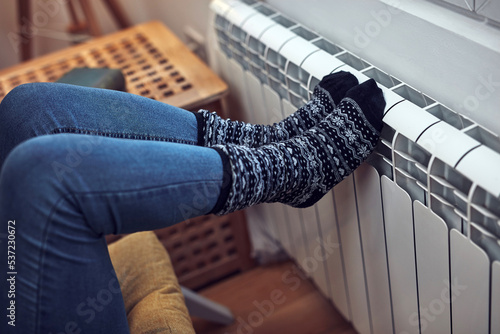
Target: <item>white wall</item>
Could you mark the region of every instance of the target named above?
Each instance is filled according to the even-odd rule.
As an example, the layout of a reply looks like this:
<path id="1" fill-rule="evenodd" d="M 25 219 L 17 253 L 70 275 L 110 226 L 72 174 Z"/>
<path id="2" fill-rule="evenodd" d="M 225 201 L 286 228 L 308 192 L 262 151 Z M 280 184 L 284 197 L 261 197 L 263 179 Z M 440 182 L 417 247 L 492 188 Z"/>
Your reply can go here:
<path id="1" fill-rule="evenodd" d="M 457 111 L 467 116 L 500 135 L 500 29 L 426 1 L 398 0 L 350 0 L 295 0 L 292 5 L 290 0 L 266 0 L 270 5 L 343 47 Z"/>
<path id="2" fill-rule="evenodd" d="M 149 0 L 145 1 L 129 0 L 119 0 L 131 21 L 135 24 L 151 20 L 161 20 L 175 33 L 183 39 L 186 26 L 191 26 L 201 37 L 205 35 L 207 25 L 209 0 Z M 64 33 L 70 21 L 67 8 L 66 0 L 30 0 L 32 5 L 32 14 L 28 19 L 32 22 L 36 29 L 32 39 L 34 54 L 36 56 L 66 47 L 71 44 L 67 41 L 68 36 Z M 11 41 L 19 30 L 17 23 L 17 1 L 11 0 L 4 0 L 0 6 L 0 68 L 4 68 L 18 63 L 18 52 Z M 115 31 L 117 27 L 101 1 L 93 0 L 91 2 L 95 11 L 98 15 L 99 23 L 104 34 Z M 43 37 L 49 34 L 51 37 Z"/>

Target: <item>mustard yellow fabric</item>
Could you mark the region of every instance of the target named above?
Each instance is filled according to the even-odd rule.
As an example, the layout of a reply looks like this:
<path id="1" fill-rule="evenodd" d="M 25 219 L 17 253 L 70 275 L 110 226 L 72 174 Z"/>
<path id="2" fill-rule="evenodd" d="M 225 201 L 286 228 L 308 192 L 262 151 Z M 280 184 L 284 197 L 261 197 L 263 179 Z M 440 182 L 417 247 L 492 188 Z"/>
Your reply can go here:
<path id="1" fill-rule="evenodd" d="M 125 237 L 109 246 L 109 251 L 112 262 L 119 280 L 124 300 L 129 325 L 131 333 L 173 333 L 186 334 L 195 333 L 180 288 L 169 257 L 165 249 L 153 232 L 139 232 Z"/>

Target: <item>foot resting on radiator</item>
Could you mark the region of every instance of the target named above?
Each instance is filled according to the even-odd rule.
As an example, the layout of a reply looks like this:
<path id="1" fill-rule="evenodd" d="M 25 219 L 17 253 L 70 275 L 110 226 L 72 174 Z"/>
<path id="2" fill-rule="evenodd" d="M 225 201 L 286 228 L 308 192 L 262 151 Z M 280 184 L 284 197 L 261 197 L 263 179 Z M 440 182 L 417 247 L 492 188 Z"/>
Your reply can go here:
<path id="1" fill-rule="evenodd" d="M 242 122 L 223 119 L 215 113 L 211 113 L 205 110 L 201 110 L 195 114 L 197 118 L 199 131 L 198 142 L 199 146 L 212 146 L 218 144 L 233 144 L 244 145 L 250 147 L 256 147 L 267 144 L 286 140 L 307 130 L 316 125 L 331 113 L 349 89 L 357 85 L 358 82 L 355 76 L 348 72 L 341 71 L 325 76 L 315 88 L 312 99 L 307 104 L 300 108 L 293 114 L 278 123 L 271 125 L 254 125 Z"/>
<path id="2" fill-rule="evenodd" d="M 385 103 L 382 92 L 374 80 L 370 79 L 348 91 L 338 106 L 316 126 L 288 140 L 253 148 L 232 144 L 214 146 L 221 156 L 225 172 L 231 175 L 231 184 L 223 189 L 218 202 L 212 212 L 218 214 L 224 214 L 263 202 L 279 202 L 301 208 L 311 206 L 324 196 L 333 187 L 356 169 L 374 149 L 378 141 L 383 124 L 382 120 Z"/>

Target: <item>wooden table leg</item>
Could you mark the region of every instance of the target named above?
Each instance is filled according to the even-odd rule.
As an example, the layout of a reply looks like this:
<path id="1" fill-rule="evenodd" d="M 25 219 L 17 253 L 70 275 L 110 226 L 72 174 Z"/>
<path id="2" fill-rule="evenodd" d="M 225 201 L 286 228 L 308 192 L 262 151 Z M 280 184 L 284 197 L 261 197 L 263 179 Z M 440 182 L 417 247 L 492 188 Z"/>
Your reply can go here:
<path id="1" fill-rule="evenodd" d="M 88 30 L 88 26 L 86 22 L 84 21 L 80 21 L 80 20 L 77 14 L 74 4 L 72 0 L 67 0 L 68 9 L 72 23 L 70 24 L 68 28 L 68 32 L 77 34 L 78 33 L 86 32 Z"/>
<path id="2" fill-rule="evenodd" d="M 20 47 L 20 55 L 21 61 L 25 61 L 31 59 L 31 41 L 33 37 L 30 34 L 31 30 L 30 15 L 30 0 L 17 0 L 18 16 L 18 21 L 21 38 Z"/>
<path id="3" fill-rule="evenodd" d="M 87 0 L 80 0 L 80 4 L 83 12 L 85 16 L 87 23 L 88 21 L 89 32 L 91 36 L 101 36 L 101 31 L 98 24 L 97 19 L 94 14 L 89 1 Z"/>
<path id="4" fill-rule="evenodd" d="M 131 24 L 122 7 L 118 2 L 117 0 L 104 0 L 105 5 L 106 4 L 112 15 L 114 17 L 121 28 L 126 28 L 131 26 Z"/>

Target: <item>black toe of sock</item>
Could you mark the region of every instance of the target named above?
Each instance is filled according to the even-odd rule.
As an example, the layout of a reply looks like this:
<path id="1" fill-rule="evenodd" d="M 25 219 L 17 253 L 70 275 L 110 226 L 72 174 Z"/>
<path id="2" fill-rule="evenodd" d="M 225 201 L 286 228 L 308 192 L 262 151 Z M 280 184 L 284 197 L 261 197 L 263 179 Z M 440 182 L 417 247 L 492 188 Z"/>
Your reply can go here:
<path id="1" fill-rule="evenodd" d="M 336 105 L 340 102 L 345 95 L 347 91 L 353 87 L 357 86 L 359 82 L 355 76 L 349 72 L 343 71 L 339 71 L 334 73 L 327 75 L 320 81 L 317 87 L 319 86 L 329 92 L 333 99 Z"/>
<path id="2" fill-rule="evenodd" d="M 386 103 L 383 95 L 383 91 L 378 87 L 374 79 L 370 79 L 350 89 L 345 96 L 355 101 L 361 109 L 367 119 L 377 131 L 381 132 L 383 125 L 382 119 Z"/>

